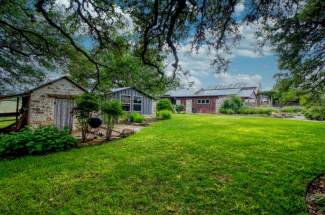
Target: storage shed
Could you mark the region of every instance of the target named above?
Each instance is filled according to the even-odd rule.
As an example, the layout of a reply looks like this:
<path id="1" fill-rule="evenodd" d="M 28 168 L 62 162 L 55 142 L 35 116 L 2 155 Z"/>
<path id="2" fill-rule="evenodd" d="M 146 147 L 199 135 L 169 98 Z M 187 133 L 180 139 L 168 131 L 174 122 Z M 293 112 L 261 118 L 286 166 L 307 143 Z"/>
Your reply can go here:
<path id="1" fill-rule="evenodd" d="M 156 103 L 155 99 L 151 96 L 135 88 L 131 87 L 124 87 L 122 88 L 113 88 L 111 91 L 113 92 L 107 97 L 111 98 L 116 99 L 121 101 L 123 110 L 127 112 L 137 112 L 143 115 L 154 115 L 156 111 Z"/>
<path id="2" fill-rule="evenodd" d="M 49 82 L 23 93 L 11 95 L 0 96 L 0 99 L 17 98 L 17 105 L 16 112 L 2 114 L 5 116 L 16 116 L 15 130 L 19 130 L 26 125 L 29 125 L 33 127 L 49 125 L 53 125 L 61 129 L 66 128 L 73 130 L 76 128 L 77 121 L 73 114 L 74 100 L 75 97 L 87 91 L 86 90 L 66 76 Z"/>
<path id="3" fill-rule="evenodd" d="M 239 87 L 227 88 L 205 89 L 201 89 L 195 92 L 191 92 L 187 93 L 181 92 L 182 93 L 173 92 L 168 95 L 163 96 L 171 99 L 174 104 L 179 105 L 183 105 L 185 108 L 185 112 L 190 113 L 218 113 L 220 108 L 226 99 L 227 99 L 231 96 L 236 96 L 240 97 L 245 104 L 251 106 L 257 106 L 257 97 L 258 87 L 253 86 L 251 87 Z"/>

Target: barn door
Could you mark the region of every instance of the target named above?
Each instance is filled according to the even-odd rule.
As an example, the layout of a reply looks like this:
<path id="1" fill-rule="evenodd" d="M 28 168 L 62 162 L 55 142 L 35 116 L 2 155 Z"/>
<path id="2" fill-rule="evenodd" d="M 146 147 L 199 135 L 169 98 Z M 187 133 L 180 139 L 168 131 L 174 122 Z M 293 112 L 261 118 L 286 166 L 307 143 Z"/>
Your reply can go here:
<path id="1" fill-rule="evenodd" d="M 192 113 L 192 99 L 186 99 L 186 103 L 185 110 L 186 113 Z"/>
<path id="2" fill-rule="evenodd" d="M 73 100 L 69 99 L 60 99 L 56 98 L 55 100 L 54 107 L 54 125 L 58 128 L 64 130 L 62 129 L 67 128 L 70 130 L 72 129 L 73 115 Z"/>

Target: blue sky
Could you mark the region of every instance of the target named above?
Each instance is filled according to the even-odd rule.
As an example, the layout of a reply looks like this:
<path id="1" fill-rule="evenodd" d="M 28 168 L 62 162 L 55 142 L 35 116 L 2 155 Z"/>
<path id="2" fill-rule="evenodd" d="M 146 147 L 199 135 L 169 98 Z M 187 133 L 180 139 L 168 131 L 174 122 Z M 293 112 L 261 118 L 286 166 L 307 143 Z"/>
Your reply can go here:
<path id="1" fill-rule="evenodd" d="M 227 85 L 237 83 L 242 83 L 248 85 L 261 85 L 262 89 L 267 90 L 271 89 L 275 82 L 273 77 L 276 73 L 280 72 L 277 65 L 277 57 L 268 43 L 262 49 L 258 49 L 258 42 L 261 38 L 256 37 L 255 32 L 258 31 L 258 24 L 240 24 L 239 31 L 242 37 L 241 41 L 233 48 L 230 57 L 231 62 L 227 73 L 217 74 L 216 69 L 210 65 L 215 55 L 213 51 L 208 51 L 208 47 L 202 46 L 198 53 L 190 53 L 190 45 L 185 45 L 178 47 L 178 51 L 180 60 L 180 64 L 183 69 L 189 72 L 191 76 L 186 78 L 182 78 L 182 83 L 185 87 L 188 82 L 194 82 L 193 88 L 197 89 L 199 88 L 212 87 L 218 84 Z M 236 6 L 235 15 L 239 21 L 247 11 L 248 7 L 244 0 L 243 0 Z M 173 60 L 170 55 L 167 59 L 168 64 Z M 172 70 L 169 65 L 166 70 Z"/>
<path id="2" fill-rule="evenodd" d="M 275 82 L 273 78 L 274 75 L 279 72 L 277 65 L 277 57 L 269 45 L 264 46 L 262 50 L 257 51 L 257 42 L 260 38 L 256 38 L 255 33 L 258 29 L 257 24 L 241 24 L 239 27 L 239 31 L 242 37 L 242 39 L 232 50 L 230 57 L 231 62 L 227 73 L 217 74 L 215 67 L 211 66 L 211 62 L 213 61 L 215 54 L 215 50 L 209 51 L 207 46 L 202 46 L 198 53 L 194 53 L 190 51 L 191 49 L 189 43 L 178 47 L 179 64 L 184 70 L 189 71 L 190 77 L 182 77 L 182 83 L 185 87 L 189 82 L 195 82 L 192 88 L 196 89 L 204 87 L 212 87 L 218 84 L 228 85 L 235 83 L 243 83 L 247 85 L 261 85 L 262 89 L 266 90 L 271 89 Z M 241 0 L 235 9 L 235 18 L 240 21 L 249 8 L 247 0 Z M 174 59 L 170 54 L 166 61 L 167 66 L 166 70 L 167 72 L 172 70 L 171 65 Z M 133 25 L 132 20 L 128 15 L 126 19 L 131 27 Z M 62 0 L 61 4 L 69 5 L 69 0 Z M 87 45 L 91 44 L 91 40 L 85 42 Z"/>
<path id="3" fill-rule="evenodd" d="M 218 84 L 227 85 L 237 83 L 242 83 L 248 85 L 261 85 L 262 89 L 266 90 L 271 89 L 275 81 L 273 77 L 279 70 L 277 64 L 277 56 L 268 46 L 264 47 L 262 55 L 257 50 L 256 40 L 250 38 L 252 37 L 246 35 L 246 38 L 242 40 L 238 46 L 232 50 L 231 61 L 228 72 L 219 74 L 216 71 L 215 67 L 210 64 L 214 58 L 214 54 L 208 51 L 207 47 L 202 47 L 198 53 L 194 53 L 190 52 L 190 45 L 179 47 L 178 52 L 180 60 L 179 63 L 184 70 L 189 71 L 190 77 L 182 79 L 182 83 L 185 87 L 190 82 L 194 82 L 193 88 L 197 89 L 200 88 L 212 87 Z M 173 61 L 171 55 L 168 60 Z M 171 69 L 170 67 L 166 69 Z"/>

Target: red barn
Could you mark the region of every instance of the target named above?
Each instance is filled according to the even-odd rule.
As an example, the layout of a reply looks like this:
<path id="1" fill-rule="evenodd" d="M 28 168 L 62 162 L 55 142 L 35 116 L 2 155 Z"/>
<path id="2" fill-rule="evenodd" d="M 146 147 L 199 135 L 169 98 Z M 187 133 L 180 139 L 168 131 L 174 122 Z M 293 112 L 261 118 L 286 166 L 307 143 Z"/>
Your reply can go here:
<path id="1" fill-rule="evenodd" d="M 174 104 L 179 105 L 184 105 L 185 109 L 185 112 L 190 113 L 217 113 L 224 101 L 226 99 L 233 95 L 239 96 L 244 102 L 246 104 L 254 107 L 257 103 L 257 93 L 258 87 L 239 87 L 237 88 L 228 88 L 206 89 L 201 89 L 193 93 L 185 92 L 175 92 L 165 96 L 171 99 Z"/>

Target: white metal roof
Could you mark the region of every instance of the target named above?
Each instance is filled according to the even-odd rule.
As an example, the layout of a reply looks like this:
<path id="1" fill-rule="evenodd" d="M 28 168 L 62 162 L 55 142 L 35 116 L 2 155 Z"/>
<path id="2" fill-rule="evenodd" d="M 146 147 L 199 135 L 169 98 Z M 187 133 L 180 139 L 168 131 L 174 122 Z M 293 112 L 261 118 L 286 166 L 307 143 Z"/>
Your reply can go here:
<path id="1" fill-rule="evenodd" d="M 257 88 L 258 87 L 245 87 L 241 88 L 235 88 L 215 89 L 202 89 L 198 91 L 194 92 L 189 90 L 180 90 L 172 92 L 169 93 L 169 96 L 172 97 L 193 97 L 212 96 L 224 96 L 237 95 L 237 96 L 250 98 L 253 97 L 256 92 Z"/>

